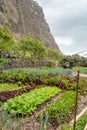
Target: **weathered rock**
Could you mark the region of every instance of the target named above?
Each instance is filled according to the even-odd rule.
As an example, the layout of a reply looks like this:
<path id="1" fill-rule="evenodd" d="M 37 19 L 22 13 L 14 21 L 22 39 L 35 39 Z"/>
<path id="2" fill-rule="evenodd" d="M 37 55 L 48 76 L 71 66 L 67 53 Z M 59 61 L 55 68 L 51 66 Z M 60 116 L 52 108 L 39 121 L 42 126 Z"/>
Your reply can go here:
<path id="1" fill-rule="evenodd" d="M 44 14 L 42 9 L 38 4 L 36 1 L 30 0 L 0 0 L 0 23 L 1 25 L 7 22 L 10 22 L 12 25 L 12 29 L 16 38 L 16 39 L 20 39 L 23 36 L 29 33 L 30 34 L 31 34 L 36 38 L 40 40 L 48 47 L 54 49 L 59 49 L 52 35 L 51 35 L 49 27 L 45 19 Z"/>

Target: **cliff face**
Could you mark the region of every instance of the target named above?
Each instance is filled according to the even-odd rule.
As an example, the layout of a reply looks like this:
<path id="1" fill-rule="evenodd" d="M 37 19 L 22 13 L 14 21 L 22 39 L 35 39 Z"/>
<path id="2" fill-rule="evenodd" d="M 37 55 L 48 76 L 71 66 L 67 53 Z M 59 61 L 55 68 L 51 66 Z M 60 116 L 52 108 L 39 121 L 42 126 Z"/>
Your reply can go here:
<path id="1" fill-rule="evenodd" d="M 58 49 L 58 47 L 52 35 L 51 35 L 49 27 L 45 20 L 44 15 L 42 8 L 38 5 L 38 3 L 32 0 L 0 0 L 0 23 L 1 25 L 7 22 L 10 22 L 12 25 L 12 29 L 16 38 L 17 39 L 18 39 L 23 36 L 29 33 L 30 34 L 31 34 L 36 38 L 40 40 L 48 47 L 54 49 Z"/>

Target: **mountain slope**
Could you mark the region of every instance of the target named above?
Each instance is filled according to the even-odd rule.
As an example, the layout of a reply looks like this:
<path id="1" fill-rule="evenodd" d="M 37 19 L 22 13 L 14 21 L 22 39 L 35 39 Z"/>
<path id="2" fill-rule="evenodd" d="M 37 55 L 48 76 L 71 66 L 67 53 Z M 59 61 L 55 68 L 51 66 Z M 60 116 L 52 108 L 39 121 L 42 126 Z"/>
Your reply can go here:
<path id="1" fill-rule="evenodd" d="M 44 17 L 44 14 L 42 9 L 38 4 L 36 1 L 30 0 L 0 0 L 0 23 L 1 25 L 7 22 L 10 22 L 12 25 L 12 29 L 16 38 L 17 39 L 21 39 L 19 38 L 29 33 L 30 34 L 34 36 L 36 38 L 40 40 L 48 47 L 54 49 L 59 49 L 52 35 L 51 35 L 49 27 Z"/>

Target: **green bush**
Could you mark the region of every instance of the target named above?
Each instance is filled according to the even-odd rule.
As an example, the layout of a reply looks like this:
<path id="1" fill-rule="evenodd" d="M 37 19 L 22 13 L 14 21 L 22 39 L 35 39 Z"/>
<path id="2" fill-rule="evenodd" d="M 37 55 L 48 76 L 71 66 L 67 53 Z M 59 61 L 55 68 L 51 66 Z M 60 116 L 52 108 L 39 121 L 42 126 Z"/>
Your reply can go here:
<path id="1" fill-rule="evenodd" d="M 58 67 L 58 61 L 50 60 L 52 61 L 48 61 L 48 67 Z"/>

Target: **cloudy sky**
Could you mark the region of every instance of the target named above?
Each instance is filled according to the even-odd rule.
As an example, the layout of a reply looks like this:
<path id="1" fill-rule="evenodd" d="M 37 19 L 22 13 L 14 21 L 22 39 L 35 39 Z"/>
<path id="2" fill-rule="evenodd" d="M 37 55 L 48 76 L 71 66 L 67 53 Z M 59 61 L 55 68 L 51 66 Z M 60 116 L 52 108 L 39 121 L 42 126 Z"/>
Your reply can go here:
<path id="1" fill-rule="evenodd" d="M 87 0 L 35 0 L 42 6 L 45 16 L 45 18 L 47 22 L 49 25 L 51 32 L 55 39 L 61 51 L 65 54 L 74 54 L 81 51 L 87 50 Z"/>

